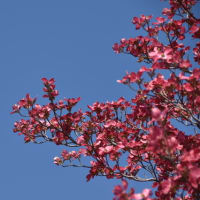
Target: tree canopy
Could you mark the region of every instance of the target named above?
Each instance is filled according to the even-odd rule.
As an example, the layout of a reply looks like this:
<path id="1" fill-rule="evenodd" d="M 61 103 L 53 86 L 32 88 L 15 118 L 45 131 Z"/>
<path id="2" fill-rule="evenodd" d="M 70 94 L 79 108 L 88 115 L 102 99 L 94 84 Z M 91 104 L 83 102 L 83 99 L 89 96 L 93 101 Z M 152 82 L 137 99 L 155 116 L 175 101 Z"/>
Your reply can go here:
<path id="1" fill-rule="evenodd" d="M 117 101 L 107 102 L 96 102 L 88 107 L 87 112 L 75 108 L 81 98 L 65 98 L 57 101 L 59 93 L 55 86 L 55 79 L 42 78 L 44 95 L 49 101 L 45 106 L 37 103 L 36 98 L 32 98 L 29 94 L 14 105 L 12 113 L 20 114 L 21 119 L 14 124 L 14 132 L 24 136 L 24 141 L 37 143 L 51 142 L 64 147 L 60 156 L 54 157 L 54 164 L 65 167 L 79 167 L 88 168 L 87 182 L 96 176 L 103 176 L 109 179 L 117 178 L 122 180 L 122 184 L 115 187 L 113 191 L 115 200 L 130 200 L 134 199 L 157 200 L 171 199 L 182 200 L 195 200 L 200 199 L 200 87 L 200 18 L 196 14 L 195 9 L 199 0 L 169 0 L 169 8 L 163 8 L 162 16 L 155 19 L 151 16 L 133 17 L 132 22 L 137 30 L 142 29 L 145 33 L 134 38 L 122 38 L 120 42 L 113 45 L 114 52 L 127 54 L 133 56 L 143 66 L 136 72 L 127 72 L 123 78 L 117 81 L 129 87 L 133 95 L 131 99 L 120 97 Z M 128 189 L 128 181 L 151 182 L 153 189 L 147 188 L 140 193 L 135 193 L 134 188 Z"/>

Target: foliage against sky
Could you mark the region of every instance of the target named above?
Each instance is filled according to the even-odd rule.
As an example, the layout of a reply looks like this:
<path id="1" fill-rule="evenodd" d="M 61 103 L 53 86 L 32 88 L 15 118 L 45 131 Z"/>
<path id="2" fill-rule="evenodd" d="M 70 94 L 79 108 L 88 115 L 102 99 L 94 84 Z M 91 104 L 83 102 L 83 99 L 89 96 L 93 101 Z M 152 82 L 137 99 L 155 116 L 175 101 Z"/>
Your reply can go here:
<path id="1" fill-rule="evenodd" d="M 198 39 L 199 35 L 198 19 L 190 12 L 190 5 L 193 1 L 188 2 L 179 10 L 183 9 L 182 17 L 185 21 L 179 21 L 175 20 L 169 23 L 174 11 L 178 11 L 179 6 L 175 1 L 171 1 L 172 11 L 164 9 L 164 14 L 167 15 L 169 22 L 162 18 L 157 18 L 157 22 L 154 25 L 154 29 L 149 28 L 148 21 L 152 18 L 143 16 L 133 19 L 133 23 L 136 24 L 136 30 L 145 25 L 148 29 L 148 37 L 139 37 L 135 39 L 122 39 L 120 45 L 115 44 L 114 50 L 119 53 L 123 51 L 137 57 L 139 62 L 145 62 L 152 66 L 149 68 L 143 67 L 136 73 L 127 74 L 120 82 L 125 84 L 136 83 L 138 84 L 139 93 L 129 102 L 121 98 L 116 102 L 112 102 L 104 104 L 95 104 L 89 107 L 90 111 L 87 113 L 75 112 L 71 117 L 71 109 L 80 99 L 66 99 L 66 105 L 62 105 L 61 100 L 58 107 L 53 100 L 57 93 L 54 89 L 54 80 L 43 79 L 43 80 L 50 103 L 46 106 L 40 108 L 39 105 L 33 106 L 35 102 L 28 95 L 14 107 L 14 112 L 18 112 L 21 108 L 30 109 L 29 114 L 31 121 L 22 121 L 16 125 L 16 131 L 21 131 L 25 136 L 25 142 L 36 142 L 37 136 L 47 141 L 51 141 L 59 145 L 71 146 L 71 142 L 78 146 L 85 146 L 86 150 L 82 149 L 78 149 L 78 153 L 63 151 L 62 158 L 56 157 L 55 163 L 61 165 L 71 158 L 79 158 L 79 153 L 84 155 L 91 156 L 98 161 L 90 166 L 84 165 L 90 169 L 89 179 L 95 175 L 101 175 L 111 178 L 115 177 L 132 179 L 138 181 L 143 181 L 143 178 L 135 175 L 141 167 L 146 170 L 154 177 L 149 179 L 158 183 L 153 185 L 158 188 L 157 196 L 162 199 L 180 195 L 176 191 L 183 190 L 182 196 L 189 190 L 193 199 L 197 198 L 198 193 L 198 157 L 194 160 L 190 160 L 184 161 L 187 157 L 187 152 L 194 150 L 198 152 L 195 148 L 195 143 L 198 144 L 198 136 L 195 129 L 194 138 L 187 137 L 180 139 L 183 132 L 174 129 L 170 121 L 172 119 L 189 123 L 183 125 L 196 126 L 198 129 L 198 118 L 197 107 L 193 108 L 191 103 L 197 101 L 198 91 L 193 81 L 198 81 L 198 69 L 193 68 L 188 58 L 183 58 L 189 49 L 176 42 L 184 40 L 184 35 L 188 30 L 192 37 Z M 169 40 L 168 45 L 157 42 L 157 31 L 164 31 Z M 120 168 L 119 161 L 119 157 L 126 152 L 129 152 L 128 160 L 128 166 Z M 160 69 L 164 70 L 168 70 L 172 73 L 169 78 L 165 80 L 159 73 Z M 193 51 L 195 60 L 199 65 L 199 58 L 198 45 Z M 144 82 L 141 78 L 142 74 L 147 72 L 150 78 L 149 82 Z M 62 109 L 68 110 L 69 114 L 62 116 L 54 113 Z M 72 132 L 78 135 L 65 136 L 67 128 L 64 124 L 71 120 L 68 125 L 70 128 L 68 135 Z M 185 189 L 182 184 L 186 179 L 193 183 Z M 133 191 L 129 198 L 142 198 L 140 194 L 136 195 Z M 92 125 L 92 133 L 89 141 L 86 136 Z M 138 149 L 137 156 L 129 150 L 135 151 L 134 146 L 131 141 L 135 144 Z M 107 130 L 109 134 L 114 133 L 118 133 L 119 137 L 113 136 L 111 138 L 106 134 Z M 191 140 L 189 144 L 194 143 L 194 147 L 190 150 L 188 146 L 183 146 Z M 101 162 L 109 156 L 109 163 L 103 163 Z M 46 135 L 47 129 L 51 130 L 52 136 Z M 94 119 L 90 116 L 89 112 L 96 113 Z M 48 117 L 52 117 L 49 112 L 53 112 L 54 116 L 49 122 Z M 121 110 L 124 116 L 119 117 L 118 110 Z M 150 194 L 150 190 L 144 190 L 144 195 Z M 162 144 L 159 150 L 154 148 L 159 144 Z M 89 146 L 97 148 L 93 153 Z M 188 164 L 184 170 L 181 165 Z M 112 161 L 118 163 L 117 165 L 111 164 Z M 177 164 L 171 166 L 173 160 Z M 147 166 L 143 165 L 142 162 L 147 162 Z M 127 109 L 130 113 L 123 113 Z M 124 186 L 126 189 L 126 182 L 123 182 Z M 124 138 L 124 133 L 129 134 Z M 93 139 L 98 140 L 93 144 Z M 154 164 L 160 167 L 154 168 Z M 98 170 L 95 170 L 96 163 Z M 121 193 L 114 193 L 118 196 Z M 169 174 L 164 173 L 169 170 Z M 197 175 L 195 179 L 193 174 Z M 185 29 L 184 22 L 187 26 Z M 89 121 L 81 121 L 85 119 Z M 147 182 L 149 178 L 145 178 Z M 124 199 L 124 196 L 119 198 Z"/>

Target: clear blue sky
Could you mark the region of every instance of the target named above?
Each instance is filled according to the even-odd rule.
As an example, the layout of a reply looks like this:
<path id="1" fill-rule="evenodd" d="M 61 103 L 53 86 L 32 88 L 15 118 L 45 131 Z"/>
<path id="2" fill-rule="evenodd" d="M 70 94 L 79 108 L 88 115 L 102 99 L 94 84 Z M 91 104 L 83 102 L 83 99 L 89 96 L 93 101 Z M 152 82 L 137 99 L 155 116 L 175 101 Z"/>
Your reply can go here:
<path id="1" fill-rule="evenodd" d="M 78 200 L 92 200 L 113 199 L 112 188 L 119 183 L 117 180 L 111 181 L 101 177 L 87 183 L 85 178 L 87 171 L 79 169 L 57 167 L 52 164 L 53 157 L 59 154 L 62 149 L 52 144 L 37 145 L 31 144 L 24 144 L 23 138 L 12 133 L 13 122 L 19 118 L 10 115 L 11 106 L 29 92 L 32 96 L 40 98 L 42 91 L 41 77 L 55 78 L 57 87 L 62 97 L 76 97 L 81 96 L 82 100 L 79 106 L 84 109 L 87 105 L 97 101 L 115 100 L 121 96 L 129 97 L 132 95 L 129 89 L 117 83 L 116 80 L 121 78 L 126 70 L 131 71 L 137 70 L 139 66 L 131 56 L 113 54 L 112 45 L 124 37 L 133 37 L 140 33 L 135 31 L 131 21 L 132 17 L 142 14 L 150 14 L 159 15 L 164 4 L 157 0 L 70 0 L 36 0 L 32 1 L 22 0 L 1 0 L 0 5 L 0 67 L 1 71 L 0 88 L 1 95 L 0 106 L 1 113 L 0 168 L 0 199 L 5 200 L 45 200 L 65 199 Z M 141 189 L 141 184 L 133 183 L 139 192 Z"/>

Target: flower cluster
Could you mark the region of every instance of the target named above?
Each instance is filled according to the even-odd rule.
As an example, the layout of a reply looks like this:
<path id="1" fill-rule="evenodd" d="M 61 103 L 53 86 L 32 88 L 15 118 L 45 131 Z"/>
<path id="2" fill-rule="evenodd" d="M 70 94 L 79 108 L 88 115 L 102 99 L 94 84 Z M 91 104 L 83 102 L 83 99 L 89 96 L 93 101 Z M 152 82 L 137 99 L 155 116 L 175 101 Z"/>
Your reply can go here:
<path id="1" fill-rule="evenodd" d="M 25 142 L 32 142 L 36 143 L 51 142 L 65 147 L 60 156 L 54 157 L 54 164 L 66 167 L 84 167 L 89 169 L 87 177 L 88 181 L 97 176 L 104 176 L 109 179 L 116 178 L 122 180 L 122 184 L 115 187 L 113 191 L 115 200 L 167 200 L 171 199 L 182 200 L 195 200 L 200 198 L 200 136 L 199 132 L 200 126 L 200 69 L 197 67 L 200 63 L 200 19 L 193 14 L 193 9 L 198 0 L 169 0 L 170 8 L 163 9 L 163 16 L 159 17 L 152 23 L 152 16 L 146 16 L 134 17 L 132 21 L 136 28 L 145 31 L 146 35 L 128 39 L 123 38 L 119 43 L 114 44 L 113 49 L 116 53 L 127 53 L 137 58 L 138 62 L 144 64 L 138 71 L 128 73 L 118 82 L 129 86 L 136 93 L 130 101 L 122 97 L 115 101 L 102 103 L 96 102 L 88 107 L 86 113 L 81 110 L 73 111 L 80 98 L 70 98 L 57 101 L 58 92 L 55 88 L 55 82 L 53 78 L 49 80 L 45 78 L 42 79 L 44 86 L 44 98 L 48 98 L 49 103 L 45 105 L 36 104 L 36 98 L 31 98 L 29 94 L 13 106 L 13 113 L 19 114 L 23 118 L 14 124 L 14 131 L 24 136 Z M 132 187 L 128 193 L 128 181 L 152 182 L 153 190 L 145 189 L 140 193 L 136 193 Z M 191 38 L 193 43 L 187 45 L 186 37 Z M 159 40 L 165 36 L 166 41 L 162 42 Z"/>

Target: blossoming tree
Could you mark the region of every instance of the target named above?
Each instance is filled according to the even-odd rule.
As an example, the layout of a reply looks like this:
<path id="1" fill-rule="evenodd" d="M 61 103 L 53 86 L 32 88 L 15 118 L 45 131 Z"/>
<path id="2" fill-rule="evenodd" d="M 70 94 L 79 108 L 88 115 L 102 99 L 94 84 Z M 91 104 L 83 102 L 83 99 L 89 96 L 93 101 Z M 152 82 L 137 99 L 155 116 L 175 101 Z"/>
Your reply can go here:
<path id="1" fill-rule="evenodd" d="M 50 142 L 63 146 L 63 150 L 60 156 L 53 158 L 56 165 L 88 168 L 87 181 L 97 176 L 104 176 L 109 179 L 117 178 L 122 180 L 122 184 L 115 187 L 113 191 L 115 200 L 123 200 L 142 199 L 149 200 L 153 199 L 162 200 L 195 200 L 200 199 L 200 88 L 200 18 L 194 14 L 194 10 L 199 0 L 169 0 L 169 7 L 162 10 L 163 17 L 157 17 L 152 23 L 152 16 L 146 16 L 134 17 L 132 21 L 137 29 L 144 29 L 145 35 L 127 39 L 121 39 L 120 43 L 114 44 L 113 49 L 116 53 L 125 53 L 137 58 L 138 62 L 143 64 L 139 71 L 128 73 L 118 82 L 128 86 L 135 92 L 131 101 L 121 97 L 116 101 L 102 103 L 96 102 L 88 107 L 88 111 L 74 110 L 81 98 L 72 98 L 57 100 L 58 92 L 55 88 L 55 80 L 42 78 L 44 86 L 44 98 L 48 98 L 48 104 L 44 105 L 36 104 L 36 98 L 31 98 L 29 94 L 14 105 L 12 113 L 18 113 L 22 119 L 14 123 L 14 131 L 24 136 L 25 142 L 41 143 Z M 128 181 L 152 182 L 153 190 L 145 188 L 141 193 L 135 193 L 133 187 L 128 191 Z"/>

